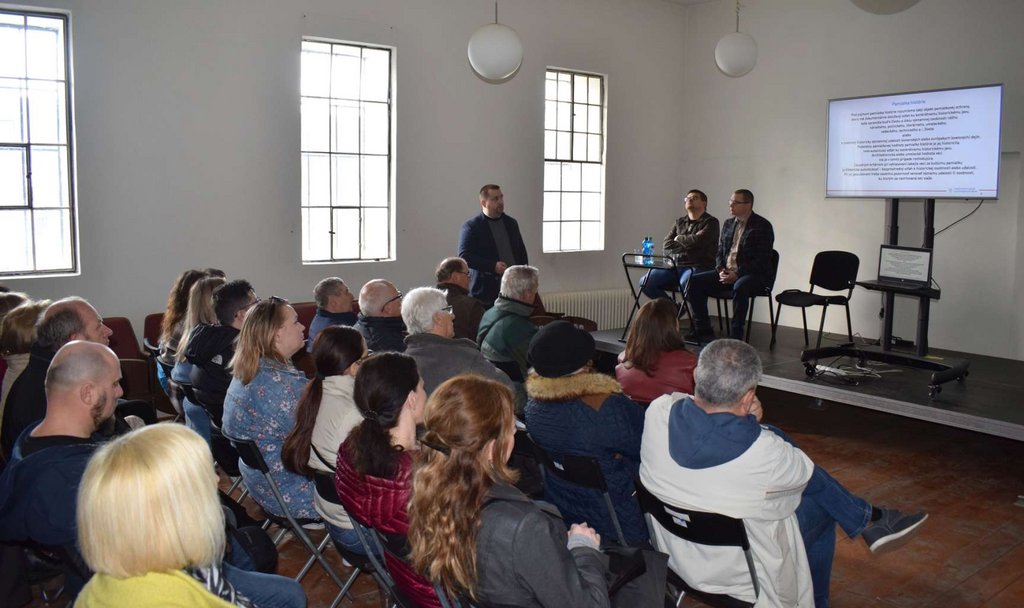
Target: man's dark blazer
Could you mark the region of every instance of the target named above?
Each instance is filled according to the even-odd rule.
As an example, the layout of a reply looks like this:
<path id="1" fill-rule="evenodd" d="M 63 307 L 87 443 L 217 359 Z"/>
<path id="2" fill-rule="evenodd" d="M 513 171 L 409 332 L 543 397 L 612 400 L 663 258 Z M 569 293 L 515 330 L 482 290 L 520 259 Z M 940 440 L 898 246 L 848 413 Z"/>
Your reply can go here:
<path id="1" fill-rule="evenodd" d="M 737 276 L 742 277 L 748 275 L 758 276 L 764 284 L 768 284 L 771 274 L 771 254 L 774 242 L 774 235 L 773 228 L 770 222 L 762 216 L 752 213 L 748 219 L 747 226 L 742 235 L 737 255 Z M 716 267 L 720 269 L 726 266 L 734 235 L 737 219 L 733 217 L 725 221 L 722 229 L 716 261 Z"/>
<path id="2" fill-rule="evenodd" d="M 497 248 L 489 222 L 504 222 L 515 260 L 504 260 L 509 266 L 528 264 L 527 252 L 517 222 L 507 214 L 496 220 L 492 220 L 481 212 L 463 224 L 460 233 L 458 250 L 459 256 L 466 261 L 470 269 L 470 294 L 482 302 L 489 308 L 498 296 L 500 285 L 500 276 L 494 272 L 495 266 L 499 260 Z"/>

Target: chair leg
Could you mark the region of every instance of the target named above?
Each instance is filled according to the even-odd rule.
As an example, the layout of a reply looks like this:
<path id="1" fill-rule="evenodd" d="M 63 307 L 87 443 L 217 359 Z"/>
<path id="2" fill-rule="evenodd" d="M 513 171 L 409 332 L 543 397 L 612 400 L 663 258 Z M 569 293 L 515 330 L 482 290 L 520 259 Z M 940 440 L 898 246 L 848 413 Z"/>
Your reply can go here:
<path id="1" fill-rule="evenodd" d="M 820 349 L 823 333 L 823 329 L 828 306 L 827 301 L 822 307 L 821 317 L 816 345 L 816 350 Z"/>
<path id="2" fill-rule="evenodd" d="M 770 315 L 771 328 L 771 339 L 769 348 L 771 351 L 774 347 L 776 342 L 777 328 L 781 314 L 782 306 L 781 304 L 776 310 L 773 315 Z"/>
<path id="3" fill-rule="evenodd" d="M 803 329 L 805 340 L 805 347 L 809 346 L 809 338 L 807 322 L 806 315 L 806 307 L 801 307 L 801 311 L 803 324 Z"/>
<path id="4" fill-rule="evenodd" d="M 750 340 L 750 334 L 752 326 L 752 320 L 755 302 L 756 302 L 756 297 L 749 298 L 750 299 L 746 324 L 745 340 L 748 344 Z"/>
<path id="5" fill-rule="evenodd" d="M 622 546 L 624 547 L 628 546 L 624 537 L 624 534 L 622 530 L 609 493 L 605 492 L 604 497 L 605 502 L 610 514 L 612 522 L 615 528 L 618 539 Z"/>
<path id="6" fill-rule="evenodd" d="M 722 300 L 716 298 L 717 319 L 718 319 L 719 334 L 721 334 L 723 330 L 722 321 Z M 726 308 L 726 314 L 729 312 Z"/>
<path id="7" fill-rule="evenodd" d="M 844 304 L 846 312 L 846 316 L 848 324 L 848 339 L 852 344 L 854 340 L 852 330 L 852 324 L 849 306 L 848 303 Z"/>

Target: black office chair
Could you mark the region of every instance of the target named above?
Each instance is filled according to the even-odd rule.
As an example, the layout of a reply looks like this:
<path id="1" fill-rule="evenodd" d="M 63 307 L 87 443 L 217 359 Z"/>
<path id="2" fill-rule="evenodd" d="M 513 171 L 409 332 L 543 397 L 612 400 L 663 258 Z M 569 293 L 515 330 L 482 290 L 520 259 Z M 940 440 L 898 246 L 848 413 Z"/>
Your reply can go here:
<path id="1" fill-rule="evenodd" d="M 654 521 L 669 533 L 692 543 L 711 546 L 734 546 L 742 550 L 746 561 L 755 597 L 759 595 L 759 584 L 749 542 L 743 521 L 718 514 L 686 509 L 666 504 L 652 494 L 637 479 L 636 484 L 638 500 L 647 519 L 651 540 L 659 550 Z M 676 599 L 676 606 L 680 605 L 686 593 L 690 593 L 706 604 L 723 608 L 751 608 L 754 604 L 728 595 L 708 593 L 695 588 L 670 568 L 668 572 L 669 583 L 680 591 Z"/>
<path id="2" fill-rule="evenodd" d="M 568 454 L 551 454 L 533 441 L 538 459 L 541 463 L 546 474 L 551 474 L 567 482 L 595 490 L 601 492 L 612 522 L 616 532 L 618 542 L 623 546 L 628 546 L 609 492 L 606 481 L 597 458 Z"/>
<path id="3" fill-rule="evenodd" d="M 810 290 L 788 289 L 775 296 L 775 300 L 779 305 L 772 326 L 771 347 L 775 344 L 777 327 L 783 306 L 800 307 L 802 316 L 805 346 L 809 346 L 809 339 L 806 312 L 807 307 L 822 306 L 821 316 L 815 349 L 820 348 L 826 313 L 829 305 L 840 305 L 845 307 L 848 327 L 848 340 L 853 343 L 852 323 L 849 307 L 859 268 L 859 257 L 852 253 L 843 251 L 823 251 L 816 254 L 812 266 L 810 280 Z M 815 286 L 828 291 L 847 293 L 831 295 L 814 293 Z"/>
<path id="4" fill-rule="evenodd" d="M 285 533 L 290 532 L 310 551 L 310 557 L 295 578 L 299 583 L 311 568 L 314 562 L 318 562 L 328 575 L 343 592 L 337 596 L 331 606 L 337 606 L 348 590 L 346 584 L 325 559 L 322 552 L 330 540 L 330 535 L 325 532 L 325 537 L 319 545 L 314 544 L 302 526 L 320 520 L 297 519 L 291 514 L 287 504 L 270 472 L 270 468 L 254 440 L 237 438 L 225 433 L 224 435 L 235 447 L 242 462 L 251 468 L 261 473 L 266 480 L 274 496 L 280 511 L 284 516 L 275 515 L 265 508 L 264 509 L 269 521 L 278 526 L 281 531 L 274 540 L 276 545 L 282 539 Z"/>
<path id="5" fill-rule="evenodd" d="M 749 342 L 754 308 L 757 297 L 767 297 L 770 309 L 769 320 L 773 318 L 775 314 L 772 293 L 778 270 L 780 257 L 778 251 L 773 249 L 770 257 L 769 280 L 764 289 L 753 294 L 750 303 L 746 322 L 745 341 Z M 715 298 L 718 315 L 719 328 L 720 334 L 723 330 L 723 303 L 725 303 L 725 311 L 724 318 L 726 327 L 731 327 L 730 322 L 728 303 L 732 301 L 734 293 L 731 285 L 712 293 L 710 297 Z"/>

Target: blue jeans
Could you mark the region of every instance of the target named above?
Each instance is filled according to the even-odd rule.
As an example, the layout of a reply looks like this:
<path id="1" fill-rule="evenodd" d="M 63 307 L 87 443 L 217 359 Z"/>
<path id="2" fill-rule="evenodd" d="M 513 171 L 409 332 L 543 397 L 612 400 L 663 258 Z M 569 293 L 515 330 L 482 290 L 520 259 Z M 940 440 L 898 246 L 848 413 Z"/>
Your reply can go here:
<path id="1" fill-rule="evenodd" d="M 208 445 L 212 446 L 211 431 L 211 424 L 208 412 L 202 407 L 190 401 L 183 396 L 181 400 L 187 426 L 205 439 Z"/>
<path id="2" fill-rule="evenodd" d="M 853 494 L 819 466 L 815 465 L 810 479 L 802 495 L 802 499 L 796 513 L 810 568 L 816 608 L 828 608 L 830 579 L 836 539 L 835 526 L 837 522 L 849 538 L 859 535 L 869 523 L 872 511 L 871 505 L 861 498 Z M 797 445 L 780 429 L 767 425 L 769 429 L 792 445 Z"/>
<path id="3" fill-rule="evenodd" d="M 652 299 L 661 298 L 671 299 L 666 290 L 684 292 L 691 275 L 699 269 L 691 267 L 679 267 L 676 271 L 665 269 L 652 269 L 640 279 L 640 287 L 643 294 Z M 676 280 L 678 270 L 678 283 Z"/>
<path id="4" fill-rule="evenodd" d="M 334 542 L 349 551 L 363 555 L 365 555 L 364 549 L 355 530 L 350 528 L 348 529 L 339 527 L 325 521 L 326 528 L 331 537 Z"/>
<path id="5" fill-rule="evenodd" d="M 287 577 L 244 570 L 225 562 L 222 566 L 225 579 L 232 584 L 236 591 L 253 601 L 254 605 L 264 608 L 305 608 L 307 604 L 306 594 L 299 582 Z"/>
<path id="6" fill-rule="evenodd" d="M 690 278 L 686 295 L 693 318 L 696 333 L 703 335 L 712 334 L 709 316 L 707 300 L 711 294 L 727 286 L 720 282 L 717 269 L 694 273 Z M 736 339 L 742 339 L 751 297 L 764 291 L 764 284 L 760 278 L 754 275 L 745 275 L 732 284 L 733 297 L 731 326 L 729 336 Z"/>

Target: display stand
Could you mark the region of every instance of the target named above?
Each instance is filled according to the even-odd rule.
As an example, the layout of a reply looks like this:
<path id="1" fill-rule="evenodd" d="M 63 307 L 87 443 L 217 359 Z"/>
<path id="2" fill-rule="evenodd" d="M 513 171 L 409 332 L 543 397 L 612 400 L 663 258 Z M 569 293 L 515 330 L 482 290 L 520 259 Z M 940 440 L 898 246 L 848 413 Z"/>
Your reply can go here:
<path id="1" fill-rule="evenodd" d="M 866 360 L 877 361 L 933 371 L 928 387 L 929 396 L 933 398 L 941 391 L 941 385 L 952 380 L 963 382 L 968 374 L 969 360 L 959 358 L 945 358 L 940 361 L 927 358 L 928 344 L 927 337 L 931 299 L 940 299 L 941 291 L 930 286 L 918 288 L 891 285 L 874 281 L 857 281 L 857 285 L 869 290 L 882 292 L 884 296 L 884 323 L 880 348 L 862 347 L 852 344 L 806 350 L 800 355 L 808 377 L 815 377 L 818 359 L 843 356 L 858 358 L 862 365 Z M 915 297 L 919 299 L 916 355 L 892 351 L 893 310 L 897 294 Z M 926 199 L 924 211 L 924 248 L 933 249 L 934 241 L 934 221 L 935 199 Z M 898 245 L 899 199 L 890 199 L 887 244 Z"/>

